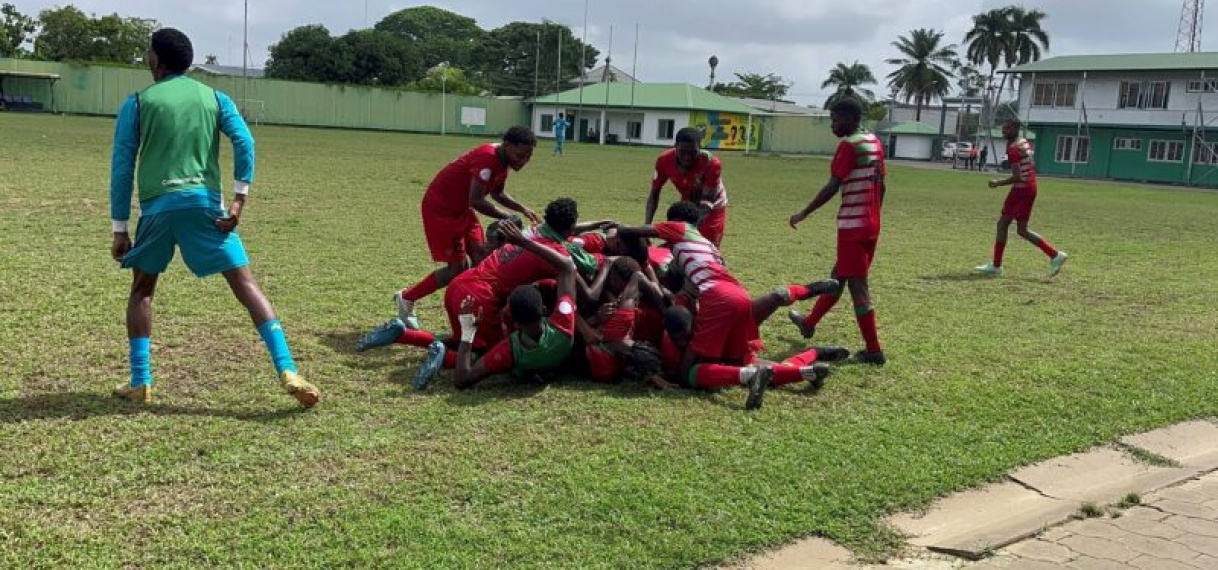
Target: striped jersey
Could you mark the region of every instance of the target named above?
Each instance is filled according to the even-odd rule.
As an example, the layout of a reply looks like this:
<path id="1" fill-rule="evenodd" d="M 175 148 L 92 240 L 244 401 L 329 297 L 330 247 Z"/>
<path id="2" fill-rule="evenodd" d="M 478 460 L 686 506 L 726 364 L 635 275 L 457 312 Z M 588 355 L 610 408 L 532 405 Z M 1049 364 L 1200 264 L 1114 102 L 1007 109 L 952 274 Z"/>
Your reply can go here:
<path id="1" fill-rule="evenodd" d="M 665 222 L 653 224 L 660 238 L 671 245 L 673 258 L 669 268 L 678 267 L 686 279 L 697 287 L 700 292 L 705 292 L 722 282 L 739 283 L 727 269 L 720 253 L 714 245 L 699 233 L 695 226 L 681 222 Z"/>
<path id="2" fill-rule="evenodd" d="M 681 168 L 677 162 L 676 149 L 668 149 L 659 156 L 656 162 L 652 185 L 653 191 L 662 188 L 670 179 L 684 201 L 693 201 L 704 200 L 713 203 L 713 209 L 725 208 L 728 202 L 727 193 L 722 180 L 722 165 L 719 159 L 705 150 L 699 152 L 698 157 L 693 165 L 686 169 Z"/>
<path id="3" fill-rule="evenodd" d="M 839 144 L 831 165 L 831 176 L 842 181 L 841 193 L 842 199 L 837 218 L 838 231 L 870 235 L 878 235 L 881 223 L 881 195 L 886 171 L 883 146 L 875 135 L 861 128 L 854 133 L 844 138 Z"/>
<path id="4" fill-rule="evenodd" d="M 1012 185 L 1012 190 L 1036 191 L 1037 187 L 1033 148 L 1030 142 L 1022 137 L 1008 144 L 1007 151 L 1007 158 L 1013 169 L 1018 169 L 1021 180 Z"/>

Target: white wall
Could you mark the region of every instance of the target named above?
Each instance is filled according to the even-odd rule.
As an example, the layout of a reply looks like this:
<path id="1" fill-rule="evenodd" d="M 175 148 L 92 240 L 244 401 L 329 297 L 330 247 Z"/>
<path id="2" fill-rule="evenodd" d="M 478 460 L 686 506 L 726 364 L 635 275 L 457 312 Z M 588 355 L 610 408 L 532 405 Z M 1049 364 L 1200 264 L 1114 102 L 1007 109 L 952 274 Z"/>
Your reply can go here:
<path id="1" fill-rule="evenodd" d="M 923 160 L 930 160 L 932 149 L 932 144 L 935 137 L 922 135 L 895 135 L 896 141 L 896 152 L 893 158 Z M 883 140 L 884 144 L 888 146 L 889 140 Z"/>
<path id="2" fill-rule="evenodd" d="M 1218 114 L 1218 93 L 1188 93 L 1187 89 L 1189 80 L 1203 78 L 1202 71 L 1186 72 L 1123 72 L 1119 73 L 1105 72 L 1088 73 L 1084 84 L 1083 73 L 1026 74 L 1020 92 L 1020 118 L 1035 123 L 1074 123 L 1080 120 L 1082 103 L 1086 106 L 1086 119 L 1089 124 L 1114 124 L 1140 126 L 1158 126 L 1179 127 L 1182 121 L 1190 126 L 1196 121 L 1196 112 L 1199 101 L 1207 116 Z M 1122 81 L 1167 81 L 1171 83 L 1166 110 L 1154 109 L 1118 109 L 1120 86 Z M 1078 89 L 1073 107 L 1031 107 L 1035 82 L 1076 82 Z M 1218 79 L 1218 71 L 1211 71 L 1207 73 L 1209 79 Z"/>
<path id="3" fill-rule="evenodd" d="M 671 146 L 674 142 L 673 138 L 662 139 L 657 137 L 659 120 L 674 120 L 673 134 L 684 127 L 690 126 L 690 115 L 689 111 L 642 109 L 611 109 L 606 111 L 607 134 L 617 134 L 619 142 L 658 146 Z M 557 113 L 561 111 L 570 117 L 579 110 L 575 108 L 535 105 L 532 112 L 532 128 L 539 138 L 553 139 L 554 131 L 541 131 L 541 116 L 546 113 L 557 117 Z M 585 106 L 583 111 L 590 127 L 596 128 L 600 121 L 601 109 Z M 642 121 L 642 138 L 635 140 L 627 139 L 627 121 Z M 572 121 L 577 129 L 578 121 Z M 579 132 L 575 138 L 580 138 Z"/>

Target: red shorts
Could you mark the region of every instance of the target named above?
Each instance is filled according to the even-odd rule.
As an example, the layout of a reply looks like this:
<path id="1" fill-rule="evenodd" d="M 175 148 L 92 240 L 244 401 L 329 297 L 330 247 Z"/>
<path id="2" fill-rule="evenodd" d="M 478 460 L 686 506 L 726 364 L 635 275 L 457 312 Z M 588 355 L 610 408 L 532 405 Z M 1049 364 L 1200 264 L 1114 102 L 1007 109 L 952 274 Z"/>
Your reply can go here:
<path id="1" fill-rule="evenodd" d="M 695 318 L 693 339 L 689 347 L 697 356 L 727 363 L 743 363 L 752 353 L 761 351 L 763 346 L 752 310 L 752 301 L 747 291 L 739 285 L 728 282 L 718 282 L 710 289 L 701 293 Z"/>
<path id="2" fill-rule="evenodd" d="M 444 298 L 445 308 L 449 318 L 453 338 L 459 339 L 461 334 L 459 316 L 462 302 L 467 296 L 475 299 L 475 313 L 479 315 L 475 339 L 472 345 L 474 349 L 485 350 L 503 340 L 504 332 L 498 298 L 491 283 L 475 280 L 455 280 L 446 288 Z"/>
<path id="3" fill-rule="evenodd" d="M 726 222 L 726 207 L 715 209 L 708 213 L 698 226 L 698 231 L 718 248 L 722 241 L 725 232 Z"/>
<path id="4" fill-rule="evenodd" d="M 423 226 L 428 246 L 434 262 L 449 263 L 464 261 L 470 251 L 484 243 L 485 239 L 482 228 L 476 215 L 472 209 L 459 216 L 454 216 L 429 210 L 425 204 L 422 208 Z"/>
<path id="5" fill-rule="evenodd" d="M 851 278 L 868 278 L 870 267 L 874 258 L 878 237 L 865 237 L 839 233 L 837 241 L 837 256 L 834 271 L 835 277 L 840 279 Z"/>
<path id="6" fill-rule="evenodd" d="M 1027 222 L 1030 218 L 1037 193 L 1034 191 L 1021 189 L 1010 191 L 1004 203 L 1001 216 L 1019 221 Z"/>
<path id="7" fill-rule="evenodd" d="M 622 364 L 618 359 L 608 348 L 601 344 L 590 344 L 585 347 L 585 354 L 588 365 L 590 379 L 601 382 L 614 382 L 622 375 Z"/>

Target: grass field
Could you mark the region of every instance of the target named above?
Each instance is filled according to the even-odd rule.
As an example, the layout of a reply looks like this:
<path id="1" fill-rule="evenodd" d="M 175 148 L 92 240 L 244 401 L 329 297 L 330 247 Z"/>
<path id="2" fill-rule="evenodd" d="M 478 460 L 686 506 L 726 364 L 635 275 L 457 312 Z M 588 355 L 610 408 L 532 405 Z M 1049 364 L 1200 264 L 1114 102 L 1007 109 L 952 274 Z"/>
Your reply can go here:
<path id="1" fill-rule="evenodd" d="M 995 478 L 1015 466 L 1078 450 L 1132 432 L 1218 412 L 1214 233 L 1218 194 L 1045 179 L 1032 226 L 1072 256 L 1060 278 L 1046 282 L 1047 260 L 1032 246 L 1012 240 L 1003 279 L 974 279 L 967 270 L 988 258 L 1002 192 L 986 189 L 984 175 L 893 166 L 873 289 L 888 367 L 843 366 L 817 394 L 801 388 L 774 390 L 759 413 L 742 412 L 744 393 L 656 393 L 640 387 L 564 383 L 541 388 L 494 381 L 457 394 L 446 377 L 426 394 L 408 388 L 422 351 L 397 347 L 357 356 L 352 347 L 359 334 L 394 314 L 389 294 L 432 270 L 417 213 L 423 188 L 437 169 L 477 141 L 469 138 L 261 127 L 258 131 L 258 179 L 241 225 L 256 275 L 282 318 L 303 373 L 325 393 L 321 406 L 304 413 L 278 387 L 261 341 L 221 279 L 196 280 L 175 260 L 156 297 L 153 360 L 158 403 L 139 409 L 107 396 L 127 373 L 123 314 L 129 278 L 109 257 L 108 186 L 110 120 L 0 114 L 0 522 L 0 567 L 244 567 L 677 568 L 719 563 L 808 534 L 824 535 L 875 561 L 900 549 L 902 539 L 880 522 L 886 513 L 924 506 L 938 496 Z M 815 215 L 796 233 L 785 222 L 827 178 L 827 160 L 732 156 L 723 157 L 732 204 L 724 250 L 732 269 L 755 293 L 825 275 L 833 258 L 832 208 Z M 568 147 L 568 157 L 555 160 L 543 143 L 530 166 L 508 181 L 514 195 L 538 209 L 558 195 L 578 198 L 582 215 L 640 222 L 655 149 Z M 818 341 L 862 346 L 846 300 L 820 326 Z M 770 356 L 785 356 L 805 346 L 791 325 L 778 318 L 762 327 Z M 424 326 L 442 326 L 439 295 L 420 305 Z"/>

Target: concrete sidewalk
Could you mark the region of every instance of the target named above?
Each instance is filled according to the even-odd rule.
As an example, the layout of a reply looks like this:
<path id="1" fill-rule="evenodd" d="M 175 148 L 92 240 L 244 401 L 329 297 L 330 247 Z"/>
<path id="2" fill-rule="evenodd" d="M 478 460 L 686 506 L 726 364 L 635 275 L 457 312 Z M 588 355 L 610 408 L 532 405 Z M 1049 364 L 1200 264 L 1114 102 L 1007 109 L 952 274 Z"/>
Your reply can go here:
<path id="1" fill-rule="evenodd" d="M 887 522 L 909 538 L 908 557 L 881 565 L 854 565 L 848 551 L 823 539 L 807 539 L 749 561 L 741 567 L 759 570 L 815 569 L 819 570 L 946 569 L 992 570 L 997 569 L 1218 569 L 1218 426 L 1208 421 L 1196 421 L 1124 438 L 1111 445 L 1075 455 L 1056 458 L 1011 472 L 1006 481 L 943 498 L 924 513 L 896 515 Z M 1143 459 L 1150 457 L 1160 459 L 1149 463 Z"/>

